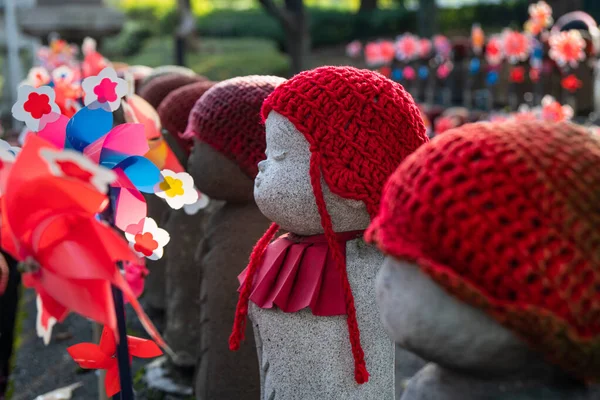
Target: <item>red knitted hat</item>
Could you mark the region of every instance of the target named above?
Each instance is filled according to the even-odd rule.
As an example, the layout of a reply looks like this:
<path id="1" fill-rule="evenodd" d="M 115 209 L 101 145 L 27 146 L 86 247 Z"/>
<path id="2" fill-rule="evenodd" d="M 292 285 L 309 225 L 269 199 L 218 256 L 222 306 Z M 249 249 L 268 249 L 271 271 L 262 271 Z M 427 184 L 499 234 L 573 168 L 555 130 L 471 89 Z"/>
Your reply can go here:
<path id="1" fill-rule="evenodd" d="M 264 159 L 266 146 L 265 137 L 265 129 L 260 119 L 260 109 L 264 100 L 285 79 L 272 76 L 245 76 L 231 79 L 218 83 L 205 93 L 195 104 L 190 114 L 186 131 L 182 136 L 188 140 L 195 136 L 232 160 L 249 176 L 253 179 L 258 173 L 257 163 Z"/>
<path id="2" fill-rule="evenodd" d="M 372 218 L 378 211 L 382 189 L 385 181 L 404 158 L 428 140 L 419 110 L 411 96 L 398 84 L 375 72 L 348 67 L 323 67 L 301 73 L 279 86 L 265 101 L 261 112 L 264 120 L 272 110 L 288 119 L 304 135 L 311 149 L 310 177 L 323 228 L 343 282 L 347 306 L 347 319 L 353 355 L 355 360 L 355 375 L 357 382 L 363 383 L 368 380 L 352 292 L 348 281 L 344 258 L 336 244 L 336 238 L 323 195 L 321 175 L 333 193 L 343 198 L 363 201 Z M 259 265 L 265 249 L 277 230 L 275 224 L 258 243 L 251 258 L 247 278 L 241 291 L 230 347 L 236 348 L 243 334 L 244 324 L 253 277 Z"/>
<path id="3" fill-rule="evenodd" d="M 367 240 L 376 242 L 386 254 L 414 262 L 435 281 L 453 295 L 472 306 L 483 310 L 574 376 L 585 381 L 600 381 L 600 228 L 600 143 L 580 127 L 568 124 L 548 124 L 541 122 L 474 123 L 448 132 L 418 150 L 405 161 L 390 179 L 385 189 L 380 213 L 367 232 Z"/>
<path id="4" fill-rule="evenodd" d="M 210 81 L 200 81 L 176 89 L 169 93 L 161 103 L 157 110 L 163 127 L 175 138 L 181 147 L 189 155 L 193 142 L 191 138 L 184 138 L 180 136 L 185 132 L 189 115 L 195 103 L 206 91 L 216 84 Z"/>
<path id="5" fill-rule="evenodd" d="M 206 81 L 207 78 L 200 76 L 191 76 L 171 73 L 153 79 L 148 83 L 144 85 L 140 88 L 139 95 L 149 103 L 156 109 L 157 109 L 164 98 L 171 92 L 179 87 L 200 81 Z"/>

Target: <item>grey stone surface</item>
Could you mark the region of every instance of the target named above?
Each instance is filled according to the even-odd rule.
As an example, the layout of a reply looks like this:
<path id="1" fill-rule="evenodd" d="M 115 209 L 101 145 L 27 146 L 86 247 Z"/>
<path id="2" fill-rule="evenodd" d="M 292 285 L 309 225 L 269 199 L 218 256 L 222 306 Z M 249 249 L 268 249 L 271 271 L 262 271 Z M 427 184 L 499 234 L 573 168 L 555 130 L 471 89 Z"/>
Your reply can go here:
<path id="1" fill-rule="evenodd" d="M 197 344 L 200 328 L 200 299 L 198 295 L 201 279 L 201 271 L 200 266 L 194 258 L 197 244 L 203 237 L 206 219 L 215 205 L 209 205 L 206 209 L 200 210 L 196 215 L 188 215 L 182 210 L 170 210 L 168 219 L 163 226 L 171 236 L 170 243 L 165 247 L 166 265 L 165 277 L 166 281 L 166 310 L 165 339 L 177 356 L 171 360 L 178 367 L 194 367 L 197 357 L 198 348 Z"/>
<path id="2" fill-rule="evenodd" d="M 260 391 L 258 365 L 252 332 L 248 328 L 246 342 L 236 353 L 229 350 L 228 342 L 238 297 L 237 292 L 239 285 L 237 276 L 246 267 L 252 248 L 267 229 L 270 223 L 259 211 L 252 197 L 253 180 L 244 174 L 238 166 L 210 146 L 197 141 L 188 162 L 188 167 L 199 190 L 212 198 L 223 202 L 223 206 L 209 216 L 204 237 L 198 247 L 198 264 L 201 269 L 201 284 L 199 296 L 201 303 L 201 328 L 199 340 L 200 352 L 197 365 L 196 398 L 203 400 L 258 400 Z"/>
<path id="3" fill-rule="evenodd" d="M 271 220 L 277 222 L 284 230 L 302 235 L 310 235 L 322 233 L 320 218 L 316 206 L 309 174 L 309 163 L 310 155 L 309 146 L 303 135 L 297 131 L 291 122 L 276 112 L 270 112 L 266 122 L 267 148 L 267 159 L 259 163 L 259 174 L 255 181 L 254 196 L 261 212 Z M 333 194 L 322 179 L 324 197 L 336 231 L 341 232 L 367 228 L 370 218 L 363 203 L 355 200 L 343 199 Z"/>
<path id="4" fill-rule="evenodd" d="M 316 317 L 307 309 L 294 313 L 284 313 L 278 309 L 262 309 L 250 303 L 250 315 L 255 333 L 261 369 L 261 399 L 266 400 L 283 399 L 287 400 L 302 399 L 386 400 L 395 398 L 394 371 L 394 344 L 387 336 L 379 318 L 375 297 L 374 280 L 384 258 L 375 248 L 366 245 L 361 238 L 347 243 L 347 268 L 349 281 L 352 287 L 366 363 L 371 376 L 368 383 L 359 386 L 354 379 L 354 361 L 352 356 L 345 316 Z M 267 142 L 267 159 L 259 164 L 259 174 L 255 182 L 254 196 L 263 213 L 286 230 L 302 235 L 319 234 L 323 232 L 309 176 L 310 151 L 307 141 L 286 118 L 272 111 L 266 122 Z M 321 181 L 328 210 L 337 232 L 365 229 L 370 219 L 363 203 L 346 200 L 332 194 L 325 184 Z"/>
<path id="5" fill-rule="evenodd" d="M 147 260 L 146 265 L 150 273 L 146 278 L 143 299 L 144 305 L 148 308 L 147 311 L 151 314 L 163 313 L 166 309 L 166 266 L 168 257 L 166 254 L 160 259 L 155 261 Z M 164 200 L 154 195 L 145 195 L 148 209 L 147 215 L 155 220 L 159 227 L 164 227 L 168 219 L 170 212 L 170 208 Z M 166 248 L 170 247 L 167 244 Z"/>
<path id="6" fill-rule="evenodd" d="M 583 385 L 575 382 L 557 367 L 548 364 L 510 331 L 506 329 L 482 312 L 457 300 L 436 284 L 415 265 L 388 257 L 377 278 L 377 299 L 381 312 L 381 318 L 391 338 L 403 347 L 432 362 L 409 381 L 401 400 L 470 400 L 597 399 L 599 392 L 586 390 Z"/>
<path id="7" fill-rule="evenodd" d="M 567 383 L 561 385 L 551 381 L 546 383 L 535 380 L 530 381 L 515 379 L 480 380 L 473 377 L 444 369 L 435 364 L 429 364 L 414 377 L 410 381 L 403 395 L 400 400 L 596 400 L 600 399 L 600 391 L 597 387 L 587 388 Z"/>

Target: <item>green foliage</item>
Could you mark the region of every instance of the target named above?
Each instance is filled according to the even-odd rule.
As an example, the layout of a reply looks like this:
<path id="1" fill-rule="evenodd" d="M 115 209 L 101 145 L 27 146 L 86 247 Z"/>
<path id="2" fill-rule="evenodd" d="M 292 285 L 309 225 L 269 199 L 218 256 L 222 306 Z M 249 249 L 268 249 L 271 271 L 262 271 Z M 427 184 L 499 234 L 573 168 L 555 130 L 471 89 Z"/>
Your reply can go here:
<path id="1" fill-rule="evenodd" d="M 116 55 L 136 55 L 142 48 L 146 40 L 153 36 L 154 33 L 150 25 L 141 20 L 127 20 L 123 27 L 122 31 L 116 36 L 104 40 L 102 48 L 103 53 L 110 58 Z"/>
<path id="2" fill-rule="evenodd" d="M 202 38 L 196 48 L 189 51 L 187 58 L 187 65 L 198 73 L 214 80 L 222 80 L 237 76 L 254 74 L 271 75 L 286 75 L 289 69 L 289 63 L 287 57 L 278 50 L 275 43 L 266 39 L 240 38 L 223 39 L 209 38 Z M 149 40 L 138 54 L 131 56 L 122 55 L 113 57 L 113 61 L 122 61 L 132 65 L 140 64 L 152 67 L 163 65 L 172 64 L 173 58 L 173 39 L 169 37 L 156 37 Z"/>
<path id="3" fill-rule="evenodd" d="M 516 0 L 518 1 L 506 1 L 501 4 L 479 4 L 457 8 L 451 8 L 440 10 L 440 28 L 442 32 L 454 32 L 465 33 L 469 32 L 473 23 L 478 22 L 488 31 L 499 30 L 504 27 L 511 26 L 516 29 L 522 29 L 524 23 L 528 18 L 528 1 Z"/>

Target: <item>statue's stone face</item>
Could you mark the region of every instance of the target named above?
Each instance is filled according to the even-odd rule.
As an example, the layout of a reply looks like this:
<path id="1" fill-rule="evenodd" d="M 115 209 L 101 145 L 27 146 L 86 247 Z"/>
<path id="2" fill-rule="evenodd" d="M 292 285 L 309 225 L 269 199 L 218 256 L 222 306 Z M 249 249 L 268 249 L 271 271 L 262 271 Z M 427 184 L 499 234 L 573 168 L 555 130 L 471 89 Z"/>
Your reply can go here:
<path id="1" fill-rule="evenodd" d="M 388 257 L 379 273 L 376 284 L 377 288 L 377 298 L 383 323 L 390 337 L 403 347 L 428 361 L 434 362 L 444 367 L 466 371 L 474 375 L 489 376 L 503 376 L 524 373 L 531 375 L 531 369 L 546 369 L 545 365 L 539 356 L 531 351 L 527 345 L 520 340 L 512 333 L 483 312 L 470 306 L 451 295 L 422 272 L 417 265 Z"/>
<path id="2" fill-rule="evenodd" d="M 309 175 L 310 157 L 309 145 L 305 138 L 288 119 L 273 111 L 269 115 L 266 122 L 267 159 L 258 163 L 259 173 L 255 180 L 254 195 L 257 204 L 264 215 L 271 220 L 279 224 L 282 229 L 302 235 L 310 235 L 323 233 L 320 216 L 317 208 Z M 345 199 L 331 193 L 325 182 L 321 179 L 327 210 L 332 219 L 335 231 L 340 232 L 365 229 L 369 223 L 370 219 L 363 202 Z"/>

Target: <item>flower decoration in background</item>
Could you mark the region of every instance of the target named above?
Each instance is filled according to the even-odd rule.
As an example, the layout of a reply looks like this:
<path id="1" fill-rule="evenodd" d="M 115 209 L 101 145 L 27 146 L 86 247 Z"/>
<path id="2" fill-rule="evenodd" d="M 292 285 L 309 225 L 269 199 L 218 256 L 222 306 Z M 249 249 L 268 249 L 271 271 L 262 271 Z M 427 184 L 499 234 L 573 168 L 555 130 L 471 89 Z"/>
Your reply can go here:
<path id="1" fill-rule="evenodd" d="M 384 63 L 388 64 L 392 62 L 395 56 L 395 47 L 394 42 L 390 41 L 382 41 L 380 44 L 380 50 Z"/>
<path id="2" fill-rule="evenodd" d="M 473 50 L 476 55 L 480 55 L 482 52 L 485 45 L 485 34 L 480 24 L 473 24 L 471 32 L 471 42 Z"/>
<path id="3" fill-rule="evenodd" d="M 381 43 L 372 42 L 365 45 L 365 61 L 367 65 L 371 67 L 379 65 L 384 64 L 384 60 L 381 49 Z"/>
<path id="4" fill-rule="evenodd" d="M 388 66 L 384 66 L 380 68 L 379 68 L 378 72 L 387 78 L 390 78 L 391 74 L 391 68 Z"/>
<path id="5" fill-rule="evenodd" d="M 572 93 L 574 93 L 582 87 L 582 81 L 577 78 L 574 74 L 571 74 L 561 80 L 561 86 L 566 90 Z"/>
<path id="6" fill-rule="evenodd" d="M 148 276 L 149 272 L 145 265 L 142 263 L 134 263 L 128 262 L 124 263 L 123 267 L 125 279 L 131 288 L 134 295 L 138 298 L 140 297 L 144 290 L 145 282 L 145 278 Z"/>
<path id="7" fill-rule="evenodd" d="M 493 86 L 497 84 L 499 80 L 499 75 L 498 71 L 494 70 L 492 70 L 488 72 L 486 76 L 486 81 L 489 86 Z"/>
<path id="8" fill-rule="evenodd" d="M 518 66 L 516 67 L 511 68 L 509 78 L 510 82 L 520 84 L 524 82 L 525 80 L 526 72 L 524 67 Z"/>
<path id="9" fill-rule="evenodd" d="M 473 58 L 470 60 L 469 67 L 469 72 L 471 75 L 475 75 L 479 73 L 481 69 L 481 62 L 479 58 Z"/>
<path id="10" fill-rule="evenodd" d="M 511 64 L 515 64 L 519 62 L 526 61 L 532 50 L 532 45 L 530 37 L 523 33 L 507 29 L 502 33 L 502 45 L 505 56 Z"/>
<path id="11" fill-rule="evenodd" d="M 451 73 L 453 69 L 453 65 L 449 60 L 438 67 L 437 71 L 437 75 L 439 79 L 444 80 L 448 78 L 448 77 Z"/>
<path id="12" fill-rule="evenodd" d="M 532 82 L 538 82 L 540 78 L 541 74 L 541 69 L 532 67 L 529 72 L 529 77 Z"/>
<path id="13" fill-rule="evenodd" d="M 84 102 L 86 106 L 93 104 L 98 104 L 106 110 L 112 112 L 118 109 L 121 102 L 121 98 L 125 96 L 128 90 L 127 82 L 124 79 L 118 78 L 115 70 L 111 68 L 105 68 L 96 76 L 91 76 L 83 80 L 82 87 L 85 93 Z"/>
<path id="14" fill-rule="evenodd" d="M 416 73 L 413 67 L 409 66 L 406 66 L 403 71 L 403 75 L 406 80 L 409 81 L 413 81 L 416 77 Z"/>
<path id="15" fill-rule="evenodd" d="M 164 246 L 170 241 L 170 237 L 167 231 L 158 227 L 155 221 L 149 217 L 145 217 L 134 227 L 128 227 L 124 234 L 129 242 L 130 248 L 141 258 L 145 257 L 151 260 L 157 260 L 163 257 L 164 251 Z M 135 234 L 130 232 L 136 232 Z"/>
<path id="16" fill-rule="evenodd" d="M 543 120 L 551 122 L 558 122 L 567 121 L 571 120 L 574 114 L 573 108 L 568 105 L 562 105 L 551 96 L 547 95 L 542 100 L 542 111 L 541 115 Z"/>
<path id="17" fill-rule="evenodd" d="M 392 70 L 391 77 L 392 79 L 397 82 L 403 80 L 403 69 L 401 68 L 395 68 Z"/>
<path id="18" fill-rule="evenodd" d="M 427 66 L 423 65 L 419 67 L 418 71 L 418 75 L 419 79 L 423 80 L 427 80 L 429 77 L 429 69 Z"/>
<path id="19" fill-rule="evenodd" d="M 46 85 L 51 82 L 51 77 L 49 73 L 45 68 L 41 67 L 34 67 L 29 70 L 26 80 L 29 84 L 37 88 L 41 86 Z"/>
<path id="20" fill-rule="evenodd" d="M 433 38 L 433 45 L 435 49 L 437 56 L 443 59 L 449 59 L 452 51 L 452 46 L 450 40 L 446 36 L 442 35 L 435 35 Z"/>
<path id="21" fill-rule="evenodd" d="M 176 173 L 170 170 L 164 169 L 161 173 L 164 179 L 163 182 L 159 183 L 156 195 L 166 200 L 170 207 L 177 210 L 182 208 L 185 205 L 190 205 L 196 203 L 198 200 L 198 193 L 194 186 L 193 178 L 188 173 L 184 172 Z"/>
<path id="22" fill-rule="evenodd" d="M 28 129 L 34 132 L 44 128 L 46 123 L 55 121 L 61 111 L 55 101 L 55 92 L 50 86 L 44 86 L 37 88 L 27 85 L 23 85 L 18 88 L 18 96 L 17 101 L 13 106 L 11 110 L 14 118 L 25 123 Z"/>
<path id="23" fill-rule="evenodd" d="M 431 55 L 433 49 L 433 45 L 430 39 L 424 38 L 420 38 L 419 41 L 418 50 L 419 48 L 419 57 L 423 59 L 428 59 Z"/>
<path id="24" fill-rule="evenodd" d="M 105 382 L 105 391 L 107 396 L 111 397 L 120 392 L 120 385 L 118 365 L 116 354 L 116 349 L 117 345 L 115 337 L 111 330 L 104 327 L 99 344 L 87 343 L 80 343 L 67 348 L 68 352 L 73 359 L 81 368 L 88 369 L 99 369 L 106 370 Z M 141 358 L 153 358 L 162 355 L 160 348 L 151 340 L 143 339 L 130 336 L 126 337 L 130 356 Z"/>
<path id="25" fill-rule="evenodd" d="M 457 117 L 450 116 L 440 116 L 435 122 L 435 127 L 434 129 L 435 135 L 441 134 L 451 129 L 458 127 L 460 123 Z"/>
<path id="26" fill-rule="evenodd" d="M 501 38 L 498 36 L 492 36 L 488 42 L 486 48 L 485 53 L 486 62 L 492 66 L 497 66 L 503 61 L 504 55 Z"/>
<path id="27" fill-rule="evenodd" d="M 83 42 L 82 46 L 82 50 L 84 57 L 81 67 L 84 77 L 88 77 L 98 75 L 101 71 L 110 66 L 110 64 L 107 59 L 102 56 L 96 49 L 97 45 L 95 40 L 89 37 L 86 37 Z"/>
<path id="28" fill-rule="evenodd" d="M 558 32 L 552 34 L 549 39 L 550 50 L 549 53 L 550 58 L 556 62 L 560 67 L 569 66 L 575 69 L 579 64 L 579 62 L 584 61 L 586 57 L 585 49 L 586 47 L 586 43 L 580 32 L 576 30 L 572 30 L 568 31 Z"/>
<path id="29" fill-rule="evenodd" d="M 419 39 L 417 36 L 407 33 L 398 38 L 396 42 L 396 51 L 395 49 L 396 58 L 401 61 L 408 62 L 415 60 L 419 55 Z"/>
<path id="30" fill-rule="evenodd" d="M 517 112 L 512 115 L 513 119 L 520 122 L 536 120 L 539 119 L 539 118 L 535 110 L 530 107 L 526 104 L 521 104 L 519 107 Z"/>
<path id="31" fill-rule="evenodd" d="M 354 58 L 358 58 L 360 55 L 362 51 L 362 45 L 360 41 L 356 40 L 347 45 L 346 48 L 346 53 L 349 57 Z"/>
<path id="32" fill-rule="evenodd" d="M 533 23 L 541 27 L 542 29 L 550 27 L 553 23 L 553 12 L 551 6 L 544 1 L 537 1 L 539 2 L 530 5 L 528 9 L 530 20 Z"/>

